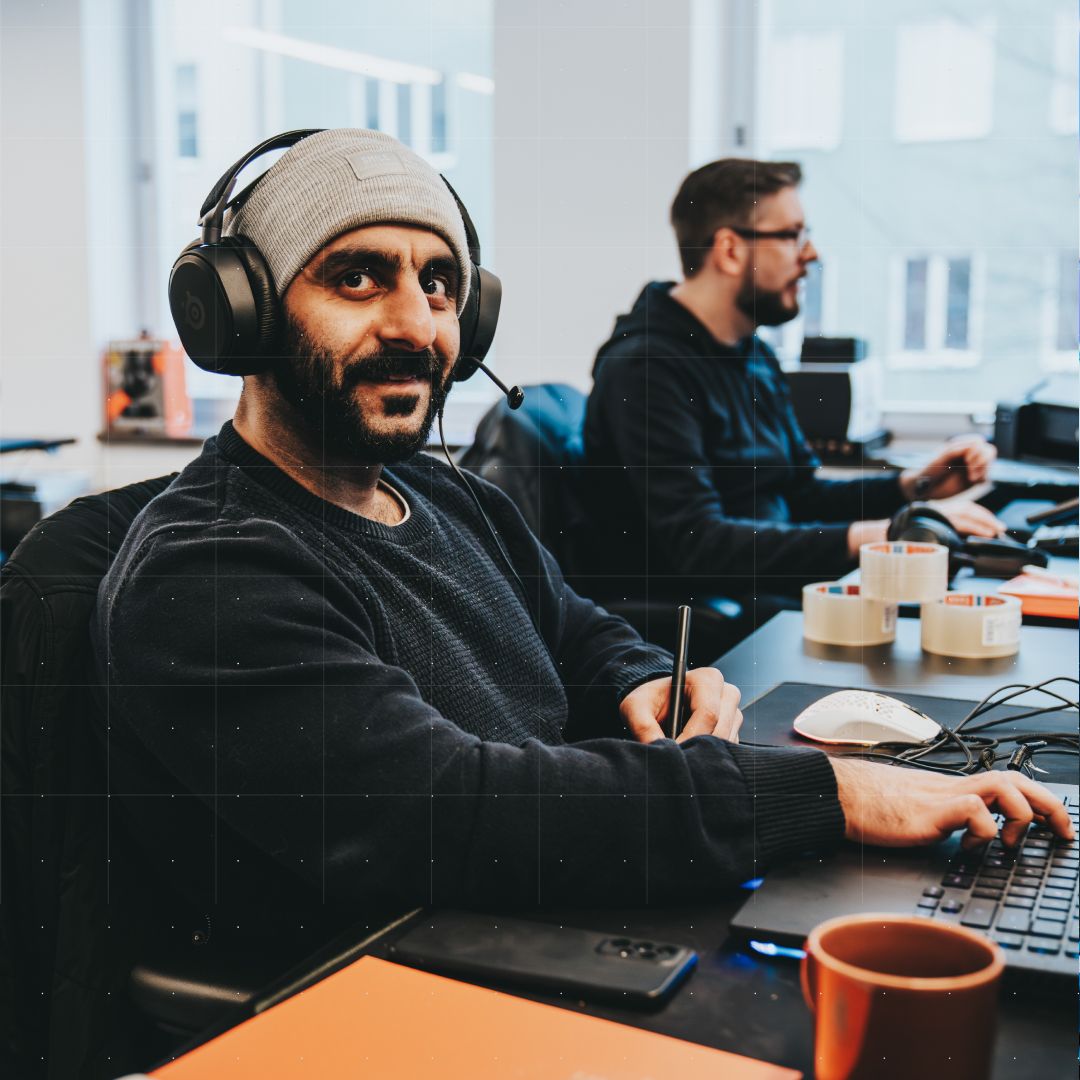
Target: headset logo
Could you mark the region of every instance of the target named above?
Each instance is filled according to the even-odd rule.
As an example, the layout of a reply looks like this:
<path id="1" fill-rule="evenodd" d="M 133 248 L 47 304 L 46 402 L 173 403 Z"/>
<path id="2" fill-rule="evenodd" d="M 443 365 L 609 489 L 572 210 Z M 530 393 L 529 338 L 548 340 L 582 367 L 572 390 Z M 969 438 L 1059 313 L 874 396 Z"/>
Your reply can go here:
<path id="1" fill-rule="evenodd" d="M 191 328 L 197 331 L 203 329 L 205 322 L 205 310 L 201 301 L 189 291 L 185 293 L 184 311 L 185 319 Z"/>

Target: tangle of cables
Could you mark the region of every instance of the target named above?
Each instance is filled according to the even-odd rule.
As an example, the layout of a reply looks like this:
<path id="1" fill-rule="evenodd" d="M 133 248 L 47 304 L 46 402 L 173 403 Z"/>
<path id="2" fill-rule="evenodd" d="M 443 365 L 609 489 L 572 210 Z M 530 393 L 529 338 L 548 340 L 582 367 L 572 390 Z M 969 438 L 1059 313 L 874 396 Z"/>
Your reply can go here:
<path id="1" fill-rule="evenodd" d="M 1005 724 L 1014 725 L 1051 713 L 1072 713 L 1074 720 L 1080 713 L 1080 703 L 1050 688 L 1054 683 L 1069 683 L 1080 688 L 1080 680 L 1069 676 L 1058 676 L 1033 685 L 1011 684 L 999 688 L 988 695 L 952 728 L 942 723 L 939 735 L 920 743 L 891 742 L 878 744 L 859 755 L 866 758 L 964 776 L 990 769 L 1003 760 L 1007 768 L 1024 772 L 1029 776 L 1040 771 L 1034 763 L 1035 755 L 1064 754 L 1080 756 L 1080 733 L 1074 724 L 1070 731 L 1021 730 L 994 736 L 987 733 Z M 1021 712 L 989 719 L 988 714 L 1027 694 L 1039 694 L 1052 700 L 1053 704 L 1023 707 Z"/>

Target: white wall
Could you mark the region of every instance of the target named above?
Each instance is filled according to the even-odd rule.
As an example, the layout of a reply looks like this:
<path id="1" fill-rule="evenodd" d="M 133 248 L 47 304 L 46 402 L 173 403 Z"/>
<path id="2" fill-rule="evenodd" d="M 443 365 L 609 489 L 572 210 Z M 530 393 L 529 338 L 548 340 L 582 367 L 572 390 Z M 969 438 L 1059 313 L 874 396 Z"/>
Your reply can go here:
<path id="1" fill-rule="evenodd" d="M 493 265 L 504 282 L 503 316 L 496 341 L 500 373 L 517 382 L 565 381 L 587 390 L 595 350 L 608 337 L 615 315 L 628 310 L 645 281 L 678 275 L 678 258 L 667 217 L 671 199 L 690 165 L 691 1 L 613 0 L 498 0 L 495 6 L 495 257 Z"/>

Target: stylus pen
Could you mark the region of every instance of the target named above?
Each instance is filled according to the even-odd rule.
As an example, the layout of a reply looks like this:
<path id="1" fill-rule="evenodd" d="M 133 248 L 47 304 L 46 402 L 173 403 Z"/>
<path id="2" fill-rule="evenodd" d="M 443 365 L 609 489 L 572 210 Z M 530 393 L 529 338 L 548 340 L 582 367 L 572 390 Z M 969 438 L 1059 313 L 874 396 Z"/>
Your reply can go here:
<path id="1" fill-rule="evenodd" d="M 666 727 L 666 735 L 673 740 L 677 737 L 681 728 L 684 708 L 685 684 L 687 669 L 691 610 L 689 606 L 680 605 L 677 610 L 678 619 L 675 661 L 670 698 L 670 709 Z"/>

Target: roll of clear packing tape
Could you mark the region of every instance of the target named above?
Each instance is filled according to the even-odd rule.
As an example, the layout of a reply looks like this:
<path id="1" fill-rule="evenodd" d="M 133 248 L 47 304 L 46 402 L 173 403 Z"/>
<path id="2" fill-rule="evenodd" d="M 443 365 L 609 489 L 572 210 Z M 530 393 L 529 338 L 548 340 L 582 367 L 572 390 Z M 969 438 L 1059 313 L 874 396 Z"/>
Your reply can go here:
<path id="1" fill-rule="evenodd" d="M 943 656 L 974 659 L 1007 657 L 1016 654 L 1019 649 L 1022 617 L 1020 600 L 1011 596 L 985 595 L 956 592 L 924 604 L 921 609 L 921 641 L 923 650 Z"/>
<path id="2" fill-rule="evenodd" d="M 810 641 L 831 645 L 864 646 L 884 644 L 894 642 L 896 630 L 897 605 L 866 598 L 859 585 L 847 585 L 836 582 L 824 582 L 807 585 L 803 589 L 803 636 Z"/>
<path id="3" fill-rule="evenodd" d="M 938 599 L 946 593 L 948 582 L 948 549 L 939 544 L 905 541 L 885 541 L 865 544 L 860 548 L 860 581 L 864 597 L 892 603 L 923 603 Z"/>

